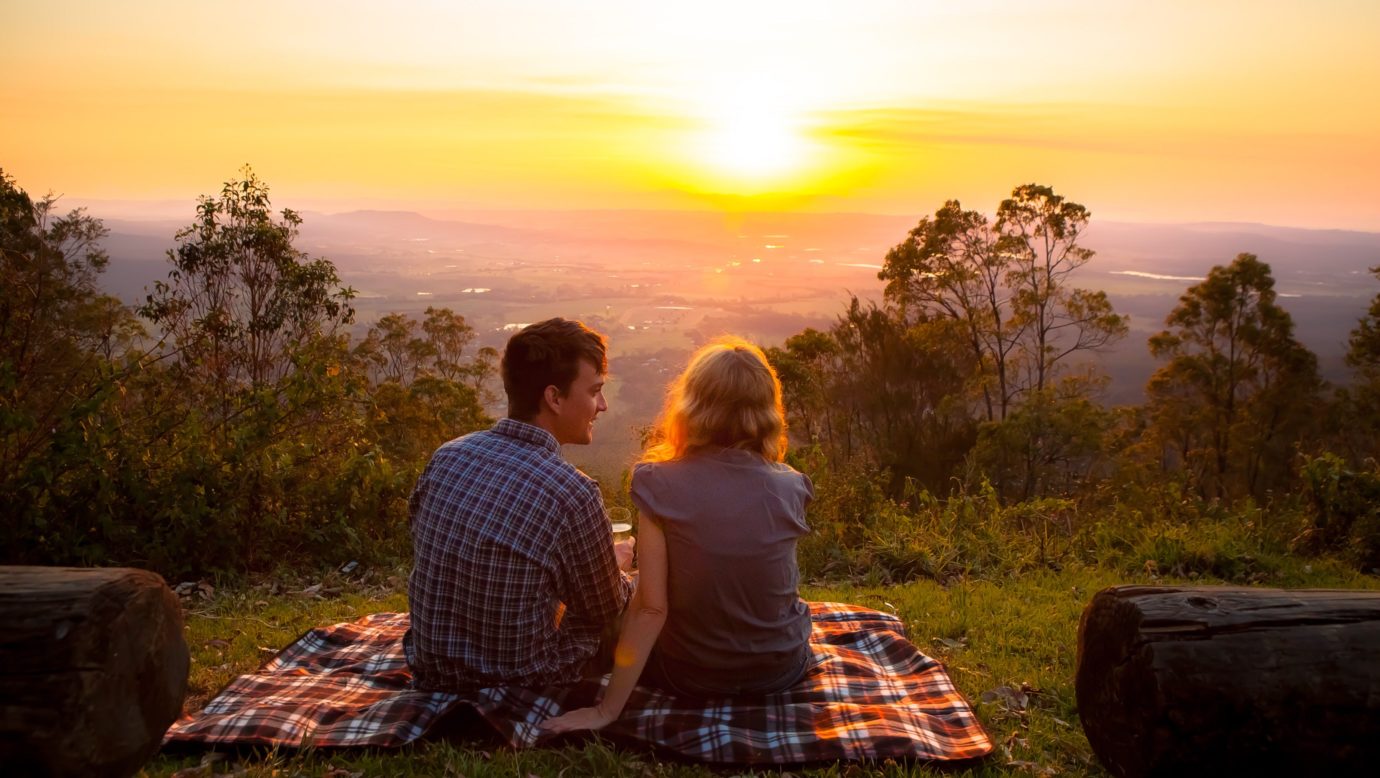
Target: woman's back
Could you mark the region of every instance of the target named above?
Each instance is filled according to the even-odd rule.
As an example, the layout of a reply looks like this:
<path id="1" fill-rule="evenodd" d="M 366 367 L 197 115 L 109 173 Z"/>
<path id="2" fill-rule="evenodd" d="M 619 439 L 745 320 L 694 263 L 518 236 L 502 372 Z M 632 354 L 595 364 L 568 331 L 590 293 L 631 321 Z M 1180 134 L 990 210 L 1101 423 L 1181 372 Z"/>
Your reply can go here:
<path id="1" fill-rule="evenodd" d="M 797 539 L 808 531 L 803 517 L 813 489 L 807 477 L 784 464 L 772 463 L 752 451 L 710 447 L 664 462 L 638 464 L 633 473 L 632 498 L 643 514 L 659 524 L 665 534 L 668 558 L 668 615 L 653 657 L 653 672 L 684 690 L 705 693 L 739 693 L 775 690 L 790 685 L 803 673 L 809 658 L 810 619 L 808 609 L 798 596 Z"/>

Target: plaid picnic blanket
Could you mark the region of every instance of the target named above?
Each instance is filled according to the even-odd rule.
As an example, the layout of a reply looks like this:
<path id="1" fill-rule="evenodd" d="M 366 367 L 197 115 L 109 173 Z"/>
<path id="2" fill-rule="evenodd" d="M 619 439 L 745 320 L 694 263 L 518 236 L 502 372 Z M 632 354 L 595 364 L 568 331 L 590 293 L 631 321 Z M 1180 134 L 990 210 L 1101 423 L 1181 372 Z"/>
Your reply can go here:
<path id="1" fill-rule="evenodd" d="M 599 733 L 615 741 L 647 744 L 659 751 L 702 762 L 736 764 L 786 764 L 887 758 L 953 761 L 983 757 L 993 749 L 990 739 L 940 663 L 920 653 L 905 637 L 900 619 L 884 613 L 840 603 L 812 603 L 814 666 L 803 680 L 785 692 L 749 699 L 687 700 L 638 686 L 620 718 Z M 252 674 L 236 678 L 199 713 L 182 718 L 165 734 L 164 745 L 317 747 L 398 746 L 420 739 L 458 709 L 470 708 L 514 748 L 537 745 L 541 722 L 591 698 L 599 683 L 535 690 L 510 687 L 487 689 L 466 696 L 413 690 L 400 643 L 409 623 L 407 614 L 379 613 L 351 622 L 312 630 Z"/>

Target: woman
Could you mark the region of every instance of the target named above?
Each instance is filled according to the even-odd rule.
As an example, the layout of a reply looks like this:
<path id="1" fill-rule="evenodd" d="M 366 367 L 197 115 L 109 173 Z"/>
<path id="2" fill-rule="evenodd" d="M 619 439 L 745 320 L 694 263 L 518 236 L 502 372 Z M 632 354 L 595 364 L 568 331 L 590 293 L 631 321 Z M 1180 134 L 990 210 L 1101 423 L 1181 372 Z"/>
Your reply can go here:
<path id="1" fill-rule="evenodd" d="M 803 515 L 813 493 L 808 477 L 781 463 L 787 446 L 780 383 L 761 350 L 740 338 L 723 338 L 699 350 L 670 389 L 653 446 L 634 469 L 630 494 L 639 511 L 639 581 L 618 641 L 611 679 L 598 705 L 566 713 L 543 724 L 546 732 L 599 729 L 618 717 L 638 680 L 680 695 L 703 697 L 768 693 L 790 687 L 810 669 L 809 609 L 797 594 L 796 540 L 808 531 Z"/>

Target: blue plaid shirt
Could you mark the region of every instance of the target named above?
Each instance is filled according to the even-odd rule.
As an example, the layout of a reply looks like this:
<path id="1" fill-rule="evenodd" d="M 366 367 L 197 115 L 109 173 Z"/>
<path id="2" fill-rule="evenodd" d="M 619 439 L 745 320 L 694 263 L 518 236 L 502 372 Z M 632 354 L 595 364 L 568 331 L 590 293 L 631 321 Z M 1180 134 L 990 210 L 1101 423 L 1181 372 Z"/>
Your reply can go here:
<path id="1" fill-rule="evenodd" d="M 463 690 L 495 685 L 538 686 L 579 680 L 581 665 L 596 653 L 602 632 L 620 615 L 632 593 L 632 580 L 617 569 L 609 523 L 597 483 L 561 458 L 557 439 L 542 428 L 505 418 L 490 429 L 450 441 L 436 450 L 412 493 L 409 504 L 415 563 L 409 582 L 411 626 L 403 645 L 419 689 Z"/>

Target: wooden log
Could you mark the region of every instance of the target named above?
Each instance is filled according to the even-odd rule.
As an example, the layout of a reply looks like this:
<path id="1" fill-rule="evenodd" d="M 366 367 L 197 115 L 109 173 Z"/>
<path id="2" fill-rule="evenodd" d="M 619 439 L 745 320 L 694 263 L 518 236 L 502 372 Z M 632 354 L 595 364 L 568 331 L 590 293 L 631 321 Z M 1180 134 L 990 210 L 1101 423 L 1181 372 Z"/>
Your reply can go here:
<path id="1" fill-rule="evenodd" d="M 158 750 L 163 734 L 181 711 L 189 666 L 180 604 L 159 575 L 139 569 L 84 569 L 0 566 L 0 762 L 6 775 L 132 775 Z"/>
<path id="2" fill-rule="evenodd" d="M 1078 633 L 1076 693 L 1081 720 L 1094 753 L 1113 774 L 1124 776 L 1177 775 L 1206 773 L 1334 775 L 1373 774 L 1380 762 L 1380 591 L 1290 590 L 1231 587 L 1191 587 L 1119 586 L 1098 592 L 1083 612 Z"/>

